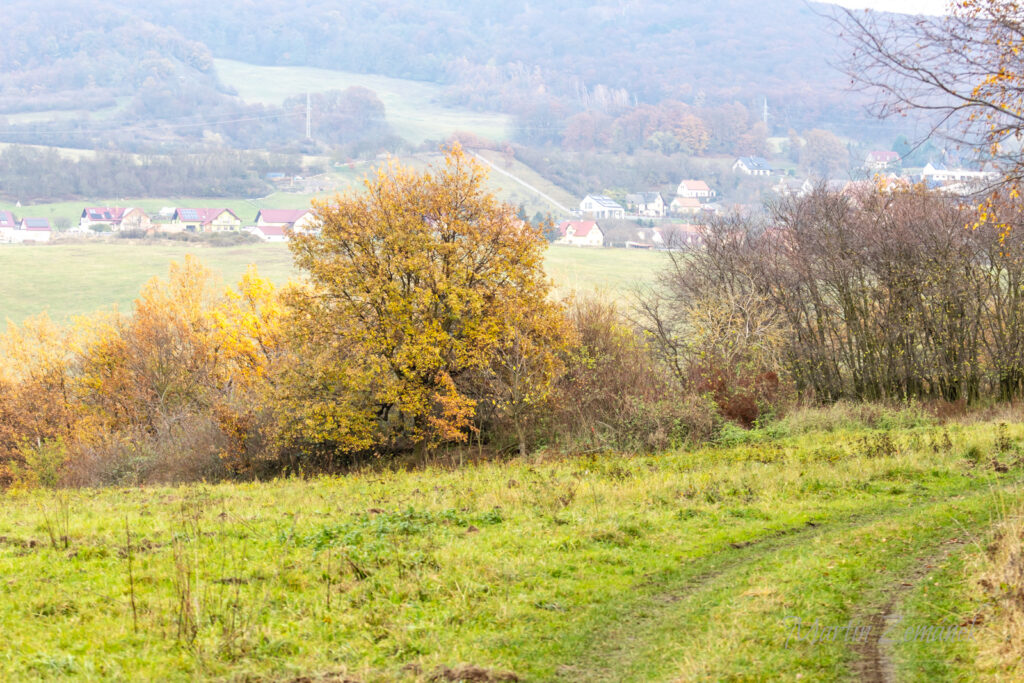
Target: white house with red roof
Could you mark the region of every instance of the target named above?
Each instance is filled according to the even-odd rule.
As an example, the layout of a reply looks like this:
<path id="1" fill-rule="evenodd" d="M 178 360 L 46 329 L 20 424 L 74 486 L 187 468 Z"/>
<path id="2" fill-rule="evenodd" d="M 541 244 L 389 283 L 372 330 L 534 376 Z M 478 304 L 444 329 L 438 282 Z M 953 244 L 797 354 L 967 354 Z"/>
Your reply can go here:
<path id="1" fill-rule="evenodd" d="M 150 218 L 144 211 L 138 208 L 126 207 L 85 207 L 82 212 L 79 225 L 79 231 L 110 231 L 114 232 L 122 230 L 149 230 L 152 225 Z"/>
<path id="2" fill-rule="evenodd" d="M 560 236 L 555 242 L 557 244 L 601 247 L 604 243 L 604 236 L 597 222 L 588 220 L 564 221 L 558 225 Z"/>
<path id="3" fill-rule="evenodd" d="M 316 218 L 312 211 L 307 209 L 261 209 L 256 216 L 256 227 L 271 226 L 281 227 L 296 232 L 307 232 L 315 228 Z"/>
<path id="4" fill-rule="evenodd" d="M 245 229 L 263 241 L 268 242 L 285 242 L 291 230 L 289 227 L 275 224 L 264 224 L 250 227 Z"/>
<path id="5" fill-rule="evenodd" d="M 866 157 L 864 167 L 869 170 L 881 171 L 898 165 L 901 159 L 898 153 L 894 151 L 875 150 L 868 153 Z"/>
<path id="6" fill-rule="evenodd" d="M 703 200 L 712 198 L 716 196 L 715 190 L 711 189 L 705 181 L 699 180 L 682 180 L 677 189 L 677 196 L 685 198 L 695 198 L 699 200 Z"/>
<path id="7" fill-rule="evenodd" d="M 234 212 L 226 208 L 176 208 L 171 219 L 171 227 L 176 230 L 190 232 L 217 232 L 238 231 L 241 227 L 241 220 Z"/>

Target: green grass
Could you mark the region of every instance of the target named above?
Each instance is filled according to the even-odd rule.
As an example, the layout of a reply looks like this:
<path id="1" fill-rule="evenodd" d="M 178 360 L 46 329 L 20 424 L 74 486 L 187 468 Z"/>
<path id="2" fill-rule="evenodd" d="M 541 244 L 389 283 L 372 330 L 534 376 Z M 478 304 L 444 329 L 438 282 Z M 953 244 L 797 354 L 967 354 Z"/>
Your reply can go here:
<path id="1" fill-rule="evenodd" d="M 923 424 L 883 432 L 856 425 L 830 432 L 781 429 L 775 439 L 762 433 L 748 443 L 631 457 L 608 454 L 566 459 L 529 459 L 409 471 L 371 469 L 338 478 L 119 490 L 12 493 L 0 499 L 0 628 L 7 640 L 0 678 L 16 679 L 78 676 L 87 679 L 270 679 L 346 675 L 361 681 L 426 680 L 441 667 L 471 664 L 498 672 L 511 670 L 526 681 L 784 680 L 854 680 L 858 653 L 842 642 L 790 641 L 787 616 L 832 625 L 865 618 L 884 592 L 952 535 L 985 527 L 1002 496 L 1012 498 L 1021 470 L 1002 473 L 974 466 L 962 457 L 968 445 L 993 449 L 993 424 L 942 427 Z M 1024 426 L 1016 424 L 1006 434 L 1019 443 Z M 894 448 L 871 447 L 886 438 Z M 130 567 L 126 525 L 132 537 Z"/>
<path id="2" fill-rule="evenodd" d="M 244 100 L 251 102 L 278 105 L 286 98 L 307 93 L 361 86 L 373 90 L 385 105 L 387 118 L 399 135 L 417 144 L 430 139 L 441 140 L 458 131 L 467 131 L 488 139 L 505 140 L 511 135 L 511 118 L 506 115 L 446 106 L 440 103 L 442 86 L 425 82 L 307 67 L 260 66 L 217 58 L 215 65 L 221 80 L 235 89 Z"/>
<path id="3" fill-rule="evenodd" d="M 262 274 L 281 285 L 296 277 L 287 246 L 262 244 L 233 247 L 206 247 L 183 243 L 161 245 L 120 243 L 116 240 L 109 243 L 30 246 L 0 245 L 0 323 L 8 319 L 17 322 L 45 310 L 54 319 L 61 320 L 115 305 L 128 311 L 143 284 L 154 276 L 166 277 L 170 262 L 183 260 L 186 254 L 194 253 L 227 283 L 235 283 L 250 264 L 255 264 Z M 548 271 L 563 295 L 570 291 L 597 292 L 610 298 L 626 299 L 632 283 L 648 281 L 664 258 L 664 254 L 635 250 L 611 249 L 586 249 L 556 246 L 549 249 L 547 260 Z"/>

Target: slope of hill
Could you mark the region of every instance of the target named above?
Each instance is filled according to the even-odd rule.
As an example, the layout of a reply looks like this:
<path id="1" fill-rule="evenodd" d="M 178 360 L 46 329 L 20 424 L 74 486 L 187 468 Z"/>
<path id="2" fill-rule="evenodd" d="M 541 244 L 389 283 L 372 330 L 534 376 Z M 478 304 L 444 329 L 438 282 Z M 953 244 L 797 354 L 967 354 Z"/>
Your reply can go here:
<path id="1" fill-rule="evenodd" d="M 210 131 L 238 145 L 270 140 L 284 132 L 301 132 L 301 116 L 295 112 L 249 106 L 226 90 L 217 73 L 220 69 L 248 100 L 252 91 L 239 78 L 237 61 L 215 63 L 210 56 L 270 66 L 313 67 L 415 80 L 419 89 L 437 84 L 427 108 L 397 109 L 391 117 L 413 142 L 435 133 L 419 128 L 423 119 L 442 118 L 441 131 L 461 127 L 465 112 L 444 113 L 438 104 L 513 114 L 526 125 L 521 131 L 560 125 L 572 112 L 611 109 L 675 99 L 699 107 L 739 103 L 758 115 L 767 98 L 770 126 L 782 132 L 829 123 L 849 131 L 866 125 L 858 97 L 842 91 L 842 79 L 828 64 L 836 49 L 826 5 L 811 6 L 801 0 L 726 0 L 716 3 L 678 3 L 665 0 L 567 0 L 538 4 L 525 0 L 467 5 L 459 0 L 353 0 L 342 5 L 332 0 L 311 0 L 298 4 L 253 0 L 225 0 L 215 3 L 157 0 L 144 4 L 121 0 L 13 1 L 5 6 L 5 17 L 33 41 L 5 41 L 0 50 L 0 113 L 14 114 L 24 141 L 73 146 L 91 138 L 38 139 L 41 123 L 25 113 L 62 111 L 76 113 L 71 131 L 98 129 L 121 146 L 130 138 L 111 129 L 134 123 L 192 117 L 184 125 L 198 127 L 191 135 L 166 130 L 141 137 L 153 144 L 181 136 L 202 139 L 204 121 L 245 119 L 245 137 L 217 125 Z M 504 121 L 491 119 L 471 122 L 499 139 L 509 133 Z M 292 72 L 285 77 L 316 82 L 321 72 Z M 256 94 L 256 100 L 278 108 L 282 102 L 269 94 Z M 276 94 L 285 95 L 310 89 L 296 81 Z M 10 133 L 0 120 L 0 138 L 11 140 Z M 390 86 L 376 82 L 386 100 Z M 59 127 L 50 126 L 45 135 L 54 138 Z"/>

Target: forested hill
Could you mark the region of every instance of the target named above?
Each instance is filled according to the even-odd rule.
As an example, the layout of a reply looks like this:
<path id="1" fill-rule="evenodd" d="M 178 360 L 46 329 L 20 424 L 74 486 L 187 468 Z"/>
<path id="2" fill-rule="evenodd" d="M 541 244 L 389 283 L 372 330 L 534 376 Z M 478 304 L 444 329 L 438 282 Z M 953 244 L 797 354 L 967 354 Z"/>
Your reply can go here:
<path id="1" fill-rule="evenodd" d="M 462 0 L 302 0 L 290 3 L 244 0 L 223 0 L 217 3 L 159 0 L 146 6 L 147 16 L 209 46 L 216 56 L 263 64 L 317 66 L 446 83 L 452 102 L 516 112 L 543 95 L 591 105 L 603 97 L 655 103 L 664 99 L 716 103 L 738 101 L 749 106 L 765 97 L 779 110 L 796 109 L 813 118 L 837 107 L 844 109 L 841 78 L 828 64 L 836 44 L 824 4 L 811 6 L 802 0 L 722 0 L 718 2 L 663 0 L 504 0 L 500 2 L 466 2 Z"/>
<path id="2" fill-rule="evenodd" d="M 97 118 L 120 124 L 192 116 L 199 120 L 258 119 L 258 130 L 228 141 L 242 146 L 284 135 L 274 127 L 283 113 L 248 110 L 220 84 L 212 56 L 266 65 L 312 66 L 442 83 L 444 103 L 515 114 L 524 142 L 557 141 L 559 122 L 581 111 L 616 113 L 636 104 L 675 101 L 698 107 L 740 104 L 758 118 L 767 99 L 775 135 L 822 125 L 854 135 L 868 123 L 855 96 L 843 91 L 844 78 L 829 65 L 837 44 L 827 5 L 810 5 L 802 0 L 722 0 L 714 3 L 668 0 L 504 0 L 494 3 L 459 0 L 222 0 L 150 0 L 7 0 L 3 7 L 8 40 L 0 41 L 0 133 L 4 115 L 53 110 L 73 112 L 75 134 L 60 140 L 48 131 L 44 140 L 53 144 L 79 144 L 92 138 L 77 131 L 96 127 Z M 23 117 L 9 119 L 24 141 L 48 126 Z M 238 133 L 217 129 L 226 139 Z M 109 143 L 123 146 L 130 136 Z"/>

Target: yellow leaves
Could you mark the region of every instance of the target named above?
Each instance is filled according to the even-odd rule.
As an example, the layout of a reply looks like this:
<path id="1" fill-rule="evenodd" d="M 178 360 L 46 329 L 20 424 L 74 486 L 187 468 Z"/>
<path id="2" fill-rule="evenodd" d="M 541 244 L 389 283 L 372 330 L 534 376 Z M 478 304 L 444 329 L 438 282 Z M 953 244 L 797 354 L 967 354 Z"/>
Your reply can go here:
<path id="1" fill-rule="evenodd" d="M 467 382 L 480 381 L 507 340 L 531 311 L 547 310 L 549 287 L 541 262 L 546 243 L 540 231 L 517 220 L 513 208 L 499 203 L 483 186 L 486 170 L 456 146 L 447 151 L 443 164 L 418 172 L 391 162 L 365 181 L 365 193 L 349 193 L 315 205 L 321 234 L 291 241 L 297 264 L 310 274 L 311 296 L 289 297 L 298 336 L 303 340 L 307 374 L 326 376 L 340 368 L 354 366 L 368 370 L 364 412 L 382 405 L 393 406 L 405 421 L 389 426 L 413 440 L 444 441 L 466 438 L 477 403 L 469 398 Z"/>

